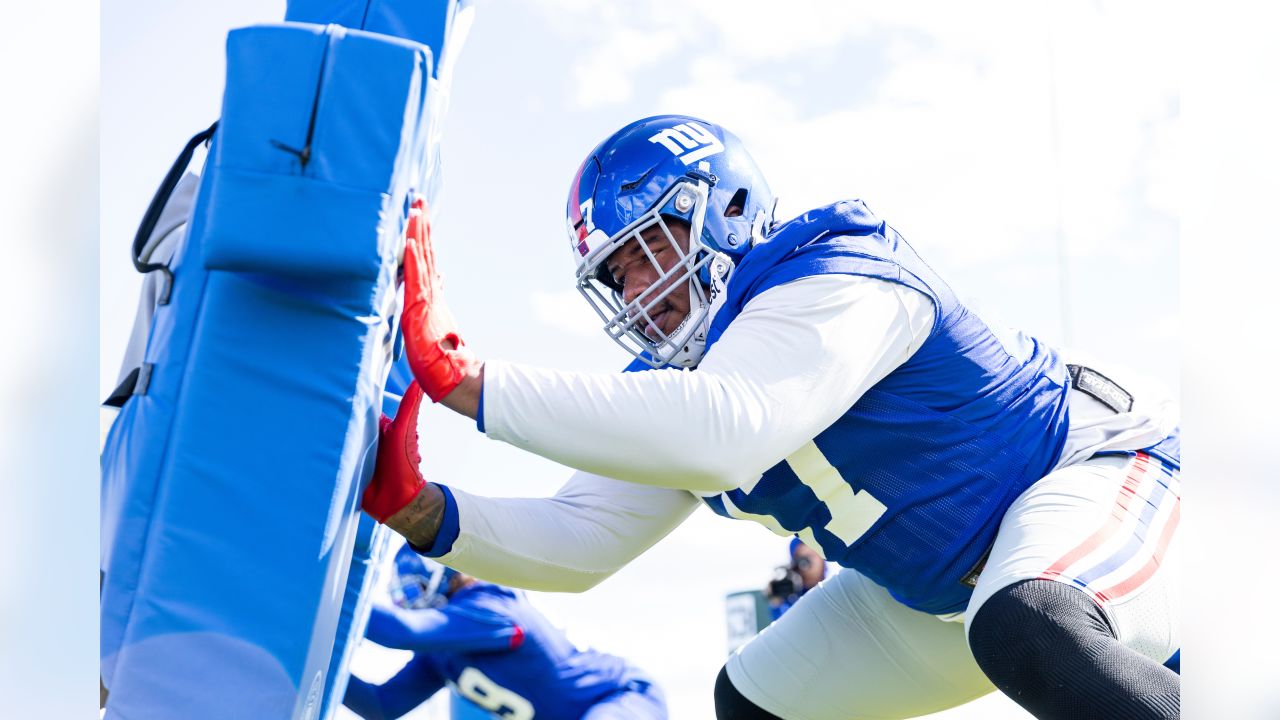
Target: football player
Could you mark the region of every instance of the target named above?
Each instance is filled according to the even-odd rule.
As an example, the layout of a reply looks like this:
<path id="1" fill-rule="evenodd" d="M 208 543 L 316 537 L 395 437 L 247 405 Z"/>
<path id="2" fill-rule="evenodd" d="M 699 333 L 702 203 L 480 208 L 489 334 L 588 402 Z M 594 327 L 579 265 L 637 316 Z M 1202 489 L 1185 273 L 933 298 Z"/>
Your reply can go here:
<path id="1" fill-rule="evenodd" d="M 731 657 L 716 682 L 719 718 L 909 718 L 958 705 L 998 687 L 1038 718 L 1170 718 L 1179 715 L 1179 676 L 1163 665 L 1180 647 L 1175 600 L 1180 457 L 1177 406 L 1159 386 L 988 322 L 965 304 L 901 236 L 858 200 L 842 201 L 778 223 L 771 189 L 737 137 L 715 123 L 667 114 L 632 122 L 592 149 L 572 180 L 566 214 L 578 288 L 600 315 L 607 334 L 635 357 L 623 374 L 583 374 L 480 359 L 462 342 L 443 296 L 422 202 L 413 209 L 406 251 L 404 333 L 416 381 L 384 439 L 364 508 L 427 554 L 460 569 L 508 584 L 550 590 L 585 590 L 630 561 L 682 522 L 700 501 L 726 517 L 752 520 L 803 543 L 846 569 L 801 598 L 781 619 Z M 551 499 L 491 499 L 421 478 L 416 462 L 416 422 L 422 394 L 476 420 L 480 432 L 579 470 Z"/>
<path id="2" fill-rule="evenodd" d="M 391 582 L 391 598 L 400 609 L 373 606 L 365 638 L 382 646 L 415 652 L 408 664 L 387 682 L 377 686 L 352 675 L 343 703 L 367 720 L 389 720 L 403 716 L 448 684 L 461 695 L 493 715 L 508 720 L 603 720 L 666 719 L 667 712 L 662 691 L 649 677 L 618 657 L 576 647 L 530 604 L 522 592 L 486 583 L 418 555 L 406 545 L 396 554 L 396 575 Z"/>

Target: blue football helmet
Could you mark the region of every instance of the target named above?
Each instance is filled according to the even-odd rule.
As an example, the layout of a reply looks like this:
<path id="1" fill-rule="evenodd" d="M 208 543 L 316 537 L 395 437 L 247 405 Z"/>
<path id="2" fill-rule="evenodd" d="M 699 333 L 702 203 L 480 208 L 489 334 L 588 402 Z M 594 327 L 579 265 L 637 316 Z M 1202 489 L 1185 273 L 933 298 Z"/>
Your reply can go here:
<path id="1" fill-rule="evenodd" d="M 398 551 L 395 558 L 396 575 L 391 578 L 389 589 L 392 600 L 397 606 L 408 609 L 438 608 L 448 603 L 450 581 L 458 572 L 430 558 L 425 557 L 413 551 L 406 542 Z"/>
<path id="2" fill-rule="evenodd" d="M 715 124 L 687 116 L 667 115 L 646 118 L 627 125 L 592 150 L 573 178 L 567 205 L 568 232 L 577 263 L 577 287 L 603 320 L 606 333 L 629 352 L 653 367 L 694 367 L 701 360 L 712 315 L 737 262 L 772 229 L 775 200 L 758 167 L 735 135 Z M 639 242 L 660 276 L 649 289 L 628 303 L 622 296 L 622 289 L 609 273 L 605 261 L 617 249 L 656 225 L 681 258 L 671 269 L 664 271 L 645 242 Z M 690 293 L 690 313 L 670 335 L 655 328 L 649 315 L 669 294 L 686 285 Z M 691 248 L 680 247 L 667 224 L 675 219 L 688 225 Z M 657 337 L 645 335 L 646 327 Z"/>

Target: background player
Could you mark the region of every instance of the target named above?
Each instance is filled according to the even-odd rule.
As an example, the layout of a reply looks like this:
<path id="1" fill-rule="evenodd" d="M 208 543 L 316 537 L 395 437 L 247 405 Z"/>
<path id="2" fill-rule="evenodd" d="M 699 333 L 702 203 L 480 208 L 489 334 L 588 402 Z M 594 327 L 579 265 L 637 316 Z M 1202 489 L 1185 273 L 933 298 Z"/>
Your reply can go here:
<path id="1" fill-rule="evenodd" d="M 644 673 L 615 656 L 575 647 L 558 628 L 552 626 L 519 591 L 483 582 L 415 554 L 408 546 L 402 546 L 395 557 L 396 575 L 392 578 L 391 595 L 399 609 L 373 606 L 365 638 L 385 647 L 413 651 L 415 656 L 393 678 L 378 686 L 352 675 L 343 703 L 365 719 L 380 720 L 402 717 L 449 683 L 464 697 L 496 716 L 512 720 L 529 719 L 644 720 L 668 717 L 662 690 Z"/>

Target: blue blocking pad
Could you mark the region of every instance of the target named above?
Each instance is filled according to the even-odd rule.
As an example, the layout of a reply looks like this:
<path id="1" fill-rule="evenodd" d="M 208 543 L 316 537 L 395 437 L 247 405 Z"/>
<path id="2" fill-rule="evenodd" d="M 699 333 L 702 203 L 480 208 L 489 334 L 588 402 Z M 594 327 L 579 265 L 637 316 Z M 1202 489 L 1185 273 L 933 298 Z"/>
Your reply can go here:
<path id="1" fill-rule="evenodd" d="M 375 586 L 383 580 L 378 571 L 388 547 L 391 531 L 363 513 L 359 518 L 359 523 L 337 627 L 333 652 L 328 671 L 325 692 L 319 717 L 328 717 L 342 702 L 349 680 L 349 664 L 366 631 Z"/>
<path id="2" fill-rule="evenodd" d="M 172 301 L 156 309 L 145 356 L 151 379 L 122 408 L 103 450 L 103 566 L 101 648 L 108 718 L 327 718 L 332 692 L 344 678 L 351 636 L 362 633 L 372 566 L 385 537 L 359 511 L 360 493 L 371 472 L 395 329 L 395 281 L 408 197 L 423 180 L 412 170 L 427 151 L 429 52 L 418 44 L 340 28 L 288 23 L 234 31 L 229 39 L 227 93 L 188 231 L 186 250 L 175 266 Z"/>
<path id="3" fill-rule="evenodd" d="M 210 269 L 310 277 L 374 279 L 382 269 L 382 257 L 395 251 L 403 236 L 403 221 L 414 159 L 425 153 L 426 137 L 424 118 L 431 58 L 425 46 L 354 30 L 300 24 L 252 27 L 234 31 L 228 36 L 228 75 L 238 80 L 227 85 L 220 128 L 224 137 L 211 157 L 214 206 L 204 243 L 205 263 Z"/>
<path id="4" fill-rule="evenodd" d="M 458 0 L 362 0 L 355 2 L 348 0 L 288 0 L 285 21 L 308 23 L 332 23 L 414 41 L 435 49 L 443 48 Z"/>

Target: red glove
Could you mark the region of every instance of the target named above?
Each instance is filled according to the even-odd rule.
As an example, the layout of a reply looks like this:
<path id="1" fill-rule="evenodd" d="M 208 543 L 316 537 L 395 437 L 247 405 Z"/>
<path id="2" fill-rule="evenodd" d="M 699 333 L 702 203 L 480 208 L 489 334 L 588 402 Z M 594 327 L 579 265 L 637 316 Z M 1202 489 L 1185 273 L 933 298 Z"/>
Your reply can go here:
<path id="1" fill-rule="evenodd" d="M 382 523 L 409 504 L 426 484 L 419 467 L 421 459 L 419 450 L 418 419 L 423 393 L 417 382 L 412 382 L 400 403 L 394 422 L 384 415 L 381 420 L 381 430 L 374 474 L 362 497 L 362 509 Z"/>
<path id="2" fill-rule="evenodd" d="M 479 362 L 464 344 L 457 332 L 455 321 L 445 301 L 442 289 L 442 279 L 436 268 L 425 199 L 418 197 L 413 202 L 406 231 L 404 308 L 402 324 L 408 358 L 414 376 L 433 402 L 438 402 L 454 390 Z"/>

